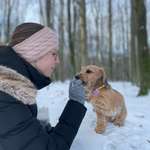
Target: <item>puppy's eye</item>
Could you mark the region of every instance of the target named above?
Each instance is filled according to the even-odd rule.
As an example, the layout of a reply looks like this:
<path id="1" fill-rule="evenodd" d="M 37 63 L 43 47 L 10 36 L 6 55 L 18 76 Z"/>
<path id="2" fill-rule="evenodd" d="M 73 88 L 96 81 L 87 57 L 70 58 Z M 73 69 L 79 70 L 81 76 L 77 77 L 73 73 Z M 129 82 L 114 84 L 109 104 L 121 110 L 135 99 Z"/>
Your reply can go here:
<path id="1" fill-rule="evenodd" d="M 86 69 L 86 73 L 92 73 L 92 71 L 88 69 L 87 71 Z"/>

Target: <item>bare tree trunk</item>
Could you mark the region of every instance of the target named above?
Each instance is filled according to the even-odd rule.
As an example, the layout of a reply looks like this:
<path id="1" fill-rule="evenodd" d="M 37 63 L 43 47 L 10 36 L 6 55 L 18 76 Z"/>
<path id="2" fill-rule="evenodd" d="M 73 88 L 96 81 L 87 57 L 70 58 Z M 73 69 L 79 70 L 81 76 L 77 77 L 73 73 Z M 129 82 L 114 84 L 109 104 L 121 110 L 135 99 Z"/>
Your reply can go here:
<path id="1" fill-rule="evenodd" d="M 94 0 L 93 2 L 93 6 L 94 5 L 92 9 L 93 11 L 93 17 L 94 17 L 96 32 L 95 34 L 96 38 L 95 36 L 96 47 L 96 51 L 95 49 L 96 53 L 96 61 L 95 59 L 97 65 L 102 64 L 101 55 L 102 57 L 100 45 L 100 39 L 101 41 L 100 36 L 100 8 L 101 4 L 100 6 L 100 1 Z"/>
<path id="2" fill-rule="evenodd" d="M 59 75 L 61 80 L 64 80 L 65 76 L 64 67 L 64 40 L 65 42 L 64 37 L 64 0 L 61 0 L 60 3 L 61 7 L 60 7 L 59 22 L 60 22 L 59 27 L 59 34 L 60 32 L 59 40 L 60 46 L 59 44 L 60 54 L 60 58 L 61 62 L 60 60 Z"/>
<path id="3" fill-rule="evenodd" d="M 54 20 L 53 21 L 54 17 L 53 15 L 54 11 L 53 13 L 54 9 L 55 6 L 54 5 L 54 0 L 38 0 L 39 6 L 40 20 L 43 24 L 49 27 L 53 28 Z"/>
<path id="4" fill-rule="evenodd" d="M 86 23 L 86 5 L 85 0 L 79 0 L 78 2 L 79 6 L 79 10 L 80 14 L 79 18 L 80 22 L 80 44 L 81 60 L 81 65 L 86 65 L 88 61 L 88 57 L 87 42 Z"/>
<path id="5" fill-rule="evenodd" d="M 17 21 L 18 15 L 16 12 L 16 16 L 15 14 L 12 18 L 12 11 L 16 8 L 14 7 L 18 4 L 16 0 L 6 0 L 4 4 L 5 8 L 5 10 L 4 14 L 6 18 L 5 18 L 6 20 L 4 21 L 5 35 L 5 42 L 7 43 L 9 42 L 11 33 L 13 26 L 16 26 L 18 19 Z M 17 12 L 17 8 L 15 11 Z"/>
<path id="6" fill-rule="evenodd" d="M 44 24 L 46 24 L 44 11 L 43 10 L 43 6 L 44 8 L 43 4 L 43 0 L 39 0 L 39 7 L 40 21 Z"/>
<path id="7" fill-rule="evenodd" d="M 127 60 L 128 58 L 127 64 L 128 72 L 127 76 L 128 74 L 128 79 L 126 80 L 130 80 L 131 79 L 130 72 L 131 72 L 130 69 L 130 61 L 131 61 L 130 57 L 130 53 L 129 53 L 131 49 L 130 38 L 129 36 L 130 32 L 129 34 L 130 25 L 130 21 L 129 17 L 130 19 L 129 12 L 129 6 L 130 8 L 129 4 L 129 0 L 126 0 L 125 2 L 125 6 L 124 10 L 125 8 L 126 20 L 126 35 L 127 49 L 126 51 L 128 52 L 126 52 L 128 56 Z"/>
<path id="8" fill-rule="evenodd" d="M 75 54 L 74 43 L 74 39 L 72 29 L 72 23 L 71 8 L 71 4 L 72 6 L 71 0 L 68 0 L 67 3 L 68 17 L 68 34 L 69 46 L 70 54 L 70 58 L 71 68 L 70 66 L 71 71 L 70 69 L 71 75 L 70 73 L 71 77 L 74 73 L 75 75 L 76 69 L 75 71 L 76 66 L 75 61 Z"/>
<path id="9" fill-rule="evenodd" d="M 46 0 L 46 14 L 47 22 L 47 26 L 51 27 L 52 26 L 51 21 L 51 13 L 52 5 L 51 0 Z"/>
<path id="10" fill-rule="evenodd" d="M 77 41 L 78 31 L 77 29 L 78 25 L 78 19 L 79 13 L 77 12 L 78 10 L 77 0 L 73 0 L 73 34 L 72 32 L 73 39 L 73 43 L 74 47 L 73 45 L 74 49 L 73 47 L 74 53 L 73 51 L 74 55 L 74 59 L 73 57 L 74 61 L 73 63 L 74 65 L 74 69 L 75 67 L 74 71 L 75 73 L 78 69 L 78 67 L 80 63 L 80 59 L 79 59 L 77 54 L 79 53 L 77 52 L 79 48 L 78 48 L 77 44 L 78 46 L 78 39 Z"/>
<path id="11" fill-rule="evenodd" d="M 97 64 L 100 64 L 101 61 L 99 55 L 100 57 L 100 37 L 99 24 L 99 19 L 97 19 L 95 20 L 96 24 L 96 56 Z"/>
<path id="12" fill-rule="evenodd" d="M 113 61 L 112 57 L 113 57 L 112 42 L 112 0 L 109 0 L 108 8 L 109 18 L 108 28 L 109 32 L 109 74 L 111 79 L 113 79 L 113 71 L 112 73 L 113 67 Z"/>
<path id="13" fill-rule="evenodd" d="M 137 32 L 137 22 L 136 7 L 136 2 L 135 0 L 131 0 L 131 50 L 130 52 L 131 64 L 130 68 L 131 66 L 131 75 L 129 75 L 133 78 L 131 78 L 133 82 L 138 84 L 139 80 L 139 65 L 138 54 L 139 56 L 138 52 L 138 48 L 137 43 L 138 45 Z"/>
<path id="14" fill-rule="evenodd" d="M 138 0 L 140 1 L 135 0 L 136 15 L 137 23 L 137 36 L 138 48 L 139 56 L 138 54 L 139 59 L 140 73 L 140 90 L 138 94 L 139 95 L 144 95 L 148 94 L 148 90 L 150 87 L 150 56 L 148 47 L 147 34 L 147 30 L 146 26 L 147 22 L 146 17 L 146 9 L 145 5 L 144 0 Z"/>
<path id="15" fill-rule="evenodd" d="M 6 0 L 5 3 L 5 14 L 6 18 L 5 23 L 5 42 L 8 43 L 9 42 L 10 34 L 10 28 L 11 16 L 12 8 L 11 4 L 11 0 Z"/>
<path id="16" fill-rule="evenodd" d="M 104 23 L 104 19 L 103 14 L 101 14 L 100 19 L 100 30 L 101 30 L 100 34 L 101 38 L 100 37 L 101 40 L 100 41 L 101 49 L 100 47 L 101 53 L 101 60 L 102 64 L 105 64 L 105 60 L 104 55 L 105 47 L 104 49 L 105 45 L 105 44 L 104 40 L 105 42 L 104 37 L 105 32 L 104 29 L 104 25 L 105 27 Z M 103 6 L 102 5 L 102 7 L 103 7 Z"/>
<path id="17" fill-rule="evenodd" d="M 74 42 L 75 58 L 75 63 L 76 71 L 79 71 L 81 68 L 81 62 L 82 56 L 81 58 L 80 43 L 80 18 L 79 20 L 80 16 L 80 13 L 79 0 L 73 0 L 73 11 L 74 9 L 73 14 L 73 36 Z"/>
<path id="18" fill-rule="evenodd" d="M 1 31 L 1 36 L 3 43 L 8 44 L 9 42 L 10 37 L 13 30 L 16 26 L 18 23 L 23 21 L 23 17 L 21 16 L 24 12 L 24 15 L 27 7 L 27 3 L 23 3 L 26 5 L 22 5 L 22 1 L 16 0 L 6 0 L 4 1 L 0 1 L 1 2 L 0 7 L 1 7 L 0 11 L 1 15 L 0 23 Z"/>
<path id="19" fill-rule="evenodd" d="M 125 21 L 124 11 L 122 10 L 125 10 L 121 8 L 124 7 L 118 3 L 118 8 L 119 12 L 118 12 L 120 15 L 121 26 L 121 30 L 120 35 L 121 33 L 121 39 L 120 37 L 121 41 L 122 57 L 121 55 L 122 59 L 122 63 L 121 61 L 122 65 L 122 69 L 123 67 L 121 74 L 121 79 L 126 80 L 127 80 L 127 72 L 126 68 L 128 61 L 126 61 L 127 56 L 126 49 L 126 41 L 127 43 L 125 36 L 126 38 L 125 26 L 126 22 Z"/>
<path id="20" fill-rule="evenodd" d="M 0 25 L 0 41 L 2 45 L 2 42 L 4 42 L 3 37 L 3 33 L 4 33 L 3 29 L 4 15 L 4 1 L 0 1 L 0 12 L 1 16 Z"/>

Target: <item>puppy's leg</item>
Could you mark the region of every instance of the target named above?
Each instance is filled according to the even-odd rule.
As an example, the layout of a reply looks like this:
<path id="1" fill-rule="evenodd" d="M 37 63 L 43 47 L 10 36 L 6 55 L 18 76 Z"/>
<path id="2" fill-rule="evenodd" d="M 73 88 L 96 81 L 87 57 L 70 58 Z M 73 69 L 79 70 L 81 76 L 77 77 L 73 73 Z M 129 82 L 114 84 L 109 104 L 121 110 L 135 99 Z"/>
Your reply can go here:
<path id="1" fill-rule="evenodd" d="M 125 119 L 127 115 L 127 111 L 125 105 L 122 109 L 121 113 L 120 114 L 116 116 L 115 120 L 113 121 L 114 125 L 121 126 L 125 125 L 124 124 Z"/>
<path id="2" fill-rule="evenodd" d="M 97 118 L 97 124 L 95 130 L 95 132 L 100 134 L 104 132 L 106 128 L 107 124 L 107 120 L 105 116 L 100 113 L 96 112 Z"/>

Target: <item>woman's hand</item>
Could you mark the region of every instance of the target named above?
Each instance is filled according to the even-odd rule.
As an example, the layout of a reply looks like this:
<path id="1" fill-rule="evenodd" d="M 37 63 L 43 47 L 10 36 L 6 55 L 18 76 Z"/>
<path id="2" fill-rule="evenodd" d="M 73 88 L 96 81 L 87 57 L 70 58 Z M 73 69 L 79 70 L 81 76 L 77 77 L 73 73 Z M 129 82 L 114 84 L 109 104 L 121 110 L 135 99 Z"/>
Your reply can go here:
<path id="1" fill-rule="evenodd" d="M 69 97 L 70 99 L 78 102 L 82 104 L 84 104 L 85 100 L 86 100 L 85 95 L 85 90 L 82 84 L 82 81 L 79 79 L 74 79 L 70 82 L 69 91 Z"/>

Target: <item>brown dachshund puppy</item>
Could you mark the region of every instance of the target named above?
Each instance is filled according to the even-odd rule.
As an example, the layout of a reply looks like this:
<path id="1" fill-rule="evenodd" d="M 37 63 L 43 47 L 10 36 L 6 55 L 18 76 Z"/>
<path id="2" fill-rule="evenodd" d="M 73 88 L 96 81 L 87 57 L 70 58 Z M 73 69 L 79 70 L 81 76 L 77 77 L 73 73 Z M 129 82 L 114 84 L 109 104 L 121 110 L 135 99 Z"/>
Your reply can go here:
<path id="1" fill-rule="evenodd" d="M 127 112 L 123 96 L 117 91 L 112 89 L 110 85 L 107 83 L 106 76 L 104 69 L 94 65 L 87 65 L 89 66 L 82 67 L 80 73 L 76 75 L 76 79 L 77 78 L 82 80 L 85 87 L 86 94 L 88 101 L 92 103 L 93 106 L 97 116 L 97 125 L 95 129 L 96 133 L 103 133 L 105 130 L 106 126 L 108 122 L 112 122 L 115 124 L 113 125 L 123 126 L 125 119 L 127 115 Z"/>

